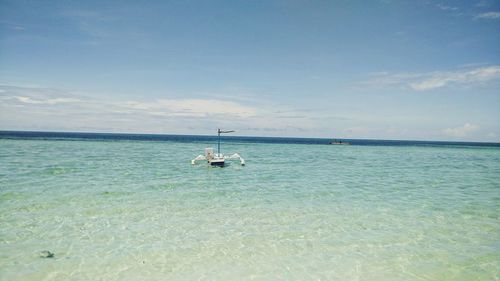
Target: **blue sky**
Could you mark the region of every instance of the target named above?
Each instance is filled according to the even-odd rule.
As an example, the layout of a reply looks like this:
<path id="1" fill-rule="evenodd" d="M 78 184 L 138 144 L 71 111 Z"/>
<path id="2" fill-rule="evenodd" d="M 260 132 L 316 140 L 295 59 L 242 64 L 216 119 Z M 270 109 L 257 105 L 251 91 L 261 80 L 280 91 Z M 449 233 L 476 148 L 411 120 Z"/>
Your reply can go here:
<path id="1" fill-rule="evenodd" d="M 10 1 L 0 0 L 0 130 L 33 130 L 193 134 L 213 134 L 218 127 L 237 130 L 239 135 L 438 140 L 500 141 L 500 1 L 305 1 Z"/>

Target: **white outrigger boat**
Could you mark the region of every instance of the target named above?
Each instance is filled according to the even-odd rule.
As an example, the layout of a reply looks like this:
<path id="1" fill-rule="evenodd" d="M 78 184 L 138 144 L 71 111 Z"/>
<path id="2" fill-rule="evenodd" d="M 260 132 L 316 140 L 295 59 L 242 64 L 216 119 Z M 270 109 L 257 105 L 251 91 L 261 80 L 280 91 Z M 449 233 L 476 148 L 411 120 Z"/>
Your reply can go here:
<path id="1" fill-rule="evenodd" d="M 197 161 L 201 161 L 203 160 L 205 161 L 212 166 L 216 166 L 223 167 L 225 164 L 225 160 L 230 160 L 239 159 L 240 163 L 243 167 L 245 164 L 245 160 L 237 153 L 235 153 L 229 156 L 226 156 L 220 153 L 220 134 L 225 133 L 230 133 L 235 131 L 223 131 L 220 129 L 218 129 L 218 150 L 216 154 L 214 154 L 213 148 L 205 148 L 205 155 L 199 155 L 191 161 L 191 164 L 195 165 Z"/>

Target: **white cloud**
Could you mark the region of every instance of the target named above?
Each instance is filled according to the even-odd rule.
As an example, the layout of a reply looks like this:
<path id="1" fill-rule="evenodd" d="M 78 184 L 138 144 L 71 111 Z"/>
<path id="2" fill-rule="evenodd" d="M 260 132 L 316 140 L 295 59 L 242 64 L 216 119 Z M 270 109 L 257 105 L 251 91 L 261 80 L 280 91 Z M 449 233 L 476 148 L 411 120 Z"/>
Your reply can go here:
<path id="1" fill-rule="evenodd" d="M 46 104 L 50 105 L 62 103 L 68 103 L 77 102 L 81 101 L 81 100 L 73 98 L 67 98 L 39 99 L 34 99 L 30 97 L 22 96 L 16 96 L 15 98 L 19 101 L 23 103 L 36 104 Z"/>
<path id="2" fill-rule="evenodd" d="M 0 85 L 0 129 L 33 130 L 54 130 L 108 132 L 176 133 L 182 134 L 205 133 L 213 133 L 213 128 L 224 127 L 238 130 L 241 134 L 258 135 L 265 131 L 267 135 L 296 135 L 310 129 L 314 126 L 310 116 L 305 115 L 298 117 L 301 112 L 285 105 L 274 105 L 264 102 L 260 103 L 218 98 L 205 98 L 142 100 L 96 99 L 70 93 L 65 91 L 40 87 L 23 87 L 4 85 Z"/>
<path id="3" fill-rule="evenodd" d="M 388 139 L 417 139 L 462 138 L 479 127 L 468 123 L 461 127 L 441 130 L 446 126 L 436 126 L 430 135 L 429 128 L 400 127 L 392 116 L 388 119 L 380 118 L 372 113 L 350 112 L 337 112 L 334 116 L 331 107 L 297 109 L 285 104 L 272 104 L 267 100 L 261 102 L 253 101 L 244 101 L 210 97 L 206 98 L 178 99 L 168 98 L 153 100 L 137 98 L 133 100 L 109 99 L 101 99 L 78 95 L 65 91 L 40 87 L 23 87 L 0 85 L 0 130 L 73 131 L 187 134 L 213 134 L 215 129 L 219 127 L 236 130 L 241 135 L 359 138 Z M 492 137 L 473 135 L 472 139 L 483 137 L 491 140 Z M 489 131 L 495 130 L 484 127 Z"/>
<path id="4" fill-rule="evenodd" d="M 419 91 L 428 90 L 445 86 L 450 80 L 446 78 L 432 78 L 419 82 L 411 83 L 409 84 L 412 89 Z"/>
<path id="5" fill-rule="evenodd" d="M 446 4 L 439 3 L 434 5 L 437 9 L 441 9 L 440 10 L 453 16 L 463 16 L 464 14 L 459 7 L 455 6 L 446 5 Z M 429 2 L 428 2 L 425 4 L 433 4 Z"/>
<path id="6" fill-rule="evenodd" d="M 201 117 L 213 115 L 228 115 L 241 118 L 250 117 L 256 115 L 257 111 L 256 109 L 248 106 L 245 106 L 235 102 L 211 99 L 161 99 L 154 102 L 146 102 L 130 101 L 123 103 L 119 103 L 116 105 L 137 110 L 145 110 L 155 115 L 174 116 L 184 116 Z"/>
<path id="7" fill-rule="evenodd" d="M 409 84 L 412 89 L 419 91 L 428 90 L 443 87 L 450 84 L 468 84 L 480 82 L 484 82 L 492 80 L 500 79 L 500 66 L 491 66 L 487 67 L 483 67 L 470 70 L 449 72 L 436 72 L 429 75 L 430 77 L 424 79 L 420 81 L 414 82 Z"/>
<path id="8" fill-rule="evenodd" d="M 3 105 L 6 106 L 17 104 L 26 106 L 30 105 L 34 108 L 41 105 L 46 110 L 48 105 L 66 105 L 64 109 L 68 113 L 74 112 L 74 110 L 83 111 L 92 111 L 96 113 L 130 113 L 170 117 L 194 117 L 221 116 L 229 118 L 248 118 L 256 115 L 258 111 L 257 108 L 249 106 L 233 101 L 214 99 L 162 99 L 147 101 L 139 100 L 131 101 L 109 100 L 103 100 L 93 99 L 68 93 L 64 91 L 37 87 L 23 87 L 0 85 L 0 100 L 5 101 Z"/>
<path id="9" fill-rule="evenodd" d="M 485 12 L 487 13 L 482 13 L 475 16 L 475 18 L 480 19 L 500 19 L 500 12 Z"/>
<path id="10" fill-rule="evenodd" d="M 489 81 L 500 80 L 500 66 L 493 65 L 495 66 L 485 66 L 473 68 L 463 68 L 453 71 L 437 71 L 425 73 L 408 73 L 392 74 L 383 72 L 373 75 L 373 78 L 367 82 L 362 83 L 363 85 L 379 87 L 399 86 L 405 88 L 409 88 L 416 91 L 424 91 L 449 86 L 468 86 L 473 84 L 489 82 Z"/>
<path id="11" fill-rule="evenodd" d="M 461 126 L 454 128 L 447 128 L 443 130 L 444 135 L 448 137 L 457 138 L 461 138 L 466 137 L 471 133 L 475 131 L 480 127 L 474 124 L 466 123 L 462 126 Z"/>
<path id="12" fill-rule="evenodd" d="M 447 11 L 455 11 L 459 10 L 458 7 L 449 6 L 441 4 L 437 4 L 436 7 L 442 10 Z"/>

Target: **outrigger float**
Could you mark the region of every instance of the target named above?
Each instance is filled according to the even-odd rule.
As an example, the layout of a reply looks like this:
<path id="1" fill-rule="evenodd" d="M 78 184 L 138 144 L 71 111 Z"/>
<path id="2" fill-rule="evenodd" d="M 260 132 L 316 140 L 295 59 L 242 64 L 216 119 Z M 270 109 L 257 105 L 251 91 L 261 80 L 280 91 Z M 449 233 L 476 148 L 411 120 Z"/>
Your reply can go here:
<path id="1" fill-rule="evenodd" d="M 221 167 L 225 166 L 225 160 L 232 160 L 239 159 L 240 163 L 243 167 L 245 164 L 245 160 L 237 153 L 235 153 L 229 156 L 226 156 L 221 153 L 220 152 L 220 136 L 221 134 L 234 132 L 235 131 L 224 131 L 220 129 L 218 129 L 218 149 L 216 154 L 214 154 L 213 148 L 205 148 L 205 155 L 199 155 L 191 161 L 191 165 L 195 165 L 197 161 L 207 161 L 207 163 L 211 166 L 217 166 Z"/>

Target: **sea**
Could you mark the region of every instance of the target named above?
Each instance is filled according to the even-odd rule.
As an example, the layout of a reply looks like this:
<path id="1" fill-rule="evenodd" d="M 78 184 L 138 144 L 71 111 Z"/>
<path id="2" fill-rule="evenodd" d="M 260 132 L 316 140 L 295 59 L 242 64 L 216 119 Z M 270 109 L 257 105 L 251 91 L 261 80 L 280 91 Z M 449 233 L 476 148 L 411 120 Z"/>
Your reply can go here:
<path id="1" fill-rule="evenodd" d="M 204 161 L 192 166 L 191 161 L 207 147 L 217 147 L 217 137 L 204 136 L 26 132 L 1 131 L 0 136 L 0 280 L 385 280 L 500 280 L 500 143 L 482 143 L 364 140 L 341 140 L 351 145 L 328 145 L 329 139 L 237 137 L 223 136 L 220 151 L 226 154 L 239 153 L 246 161 L 245 167 L 235 161 L 223 168 L 209 166 Z"/>

